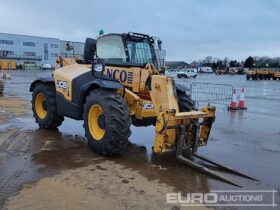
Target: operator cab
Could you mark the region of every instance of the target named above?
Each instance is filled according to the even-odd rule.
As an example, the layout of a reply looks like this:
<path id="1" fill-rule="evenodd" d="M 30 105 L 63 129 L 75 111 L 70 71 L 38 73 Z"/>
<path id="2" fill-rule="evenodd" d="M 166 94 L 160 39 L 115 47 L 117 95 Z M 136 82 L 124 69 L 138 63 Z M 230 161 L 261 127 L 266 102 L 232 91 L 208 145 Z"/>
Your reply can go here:
<path id="1" fill-rule="evenodd" d="M 97 41 L 93 39 L 87 38 L 85 46 L 84 56 L 85 60 L 89 60 L 95 57 L 101 60 L 104 65 L 109 66 L 132 67 L 137 67 L 144 68 L 148 64 L 152 64 L 158 69 L 164 66 L 165 52 L 161 47 L 162 42 L 157 38 L 142 34 L 129 32 L 130 33 L 117 34 L 113 33 L 104 35 L 98 37 Z"/>

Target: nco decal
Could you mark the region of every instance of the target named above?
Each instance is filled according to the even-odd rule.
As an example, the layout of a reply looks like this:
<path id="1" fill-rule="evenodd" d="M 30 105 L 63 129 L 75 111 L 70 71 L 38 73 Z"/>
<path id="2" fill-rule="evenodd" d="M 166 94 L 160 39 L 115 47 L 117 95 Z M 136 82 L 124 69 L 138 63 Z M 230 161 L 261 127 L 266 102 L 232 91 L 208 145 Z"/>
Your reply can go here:
<path id="1" fill-rule="evenodd" d="M 107 76 L 116 80 L 118 80 L 123 83 L 127 82 L 128 83 L 132 84 L 133 82 L 133 72 L 130 72 L 125 70 L 113 69 L 109 69 L 109 67 L 106 71 L 106 74 Z"/>
<path id="2" fill-rule="evenodd" d="M 66 81 L 64 81 L 58 80 L 56 85 L 57 85 L 58 88 L 67 89 L 68 86 Z"/>

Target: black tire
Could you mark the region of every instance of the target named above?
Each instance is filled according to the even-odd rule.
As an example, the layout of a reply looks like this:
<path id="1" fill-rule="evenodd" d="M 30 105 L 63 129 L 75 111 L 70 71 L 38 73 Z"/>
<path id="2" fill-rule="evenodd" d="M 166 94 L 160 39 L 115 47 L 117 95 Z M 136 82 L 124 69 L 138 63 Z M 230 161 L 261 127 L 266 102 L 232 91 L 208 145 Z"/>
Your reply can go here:
<path id="1" fill-rule="evenodd" d="M 3 94 L 4 90 L 4 85 L 3 81 L 0 80 L 0 94 Z"/>
<path id="2" fill-rule="evenodd" d="M 38 124 L 40 128 L 49 129 L 55 129 L 61 125 L 65 118 L 57 113 L 56 100 L 56 95 L 55 97 L 56 91 L 54 85 L 49 84 L 45 83 L 40 83 L 34 88 L 34 92 L 32 94 L 32 105 L 33 115 L 37 124 Z M 44 109 L 46 111 L 46 115 L 44 118 L 40 118 L 37 112 L 36 107 L 36 99 L 38 94 L 42 94 L 45 96 Z"/>
<path id="3" fill-rule="evenodd" d="M 182 77 L 180 75 L 176 75 L 178 76 L 176 77 L 180 79 Z"/>
<path id="4" fill-rule="evenodd" d="M 179 110 L 181 112 L 185 112 L 194 110 L 198 110 L 197 109 L 195 101 L 192 100 L 189 95 L 188 96 L 185 92 L 177 91 L 178 100 Z"/>
<path id="5" fill-rule="evenodd" d="M 102 90 L 94 90 L 87 96 L 85 105 L 84 106 L 84 115 L 83 113 L 85 134 L 88 140 L 88 143 L 93 149 L 96 153 L 110 156 L 119 154 L 126 150 L 129 143 L 128 139 L 131 134 L 130 127 L 131 123 L 131 119 L 127 105 L 121 95 L 116 93 L 117 92 Z M 91 133 L 89 125 L 89 113 L 94 104 L 102 108 L 104 114 L 103 117 L 104 134 L 99 140 L 95 139 Z M 99 118 L 98 120 L 98 127 L 99 125 Z"/>

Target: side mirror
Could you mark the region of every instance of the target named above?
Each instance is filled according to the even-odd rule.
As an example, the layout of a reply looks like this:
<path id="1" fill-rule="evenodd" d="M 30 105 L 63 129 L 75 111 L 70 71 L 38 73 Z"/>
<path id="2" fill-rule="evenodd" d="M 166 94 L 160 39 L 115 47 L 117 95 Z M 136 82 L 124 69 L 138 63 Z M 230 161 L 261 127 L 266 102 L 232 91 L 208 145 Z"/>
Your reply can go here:
<path id="1" fill-rule="evenodd" d="M 85 42 L 84 51 L 84 59 L 88 61 L 92 61 L 93 58 L 96 50 L 96 40 L 91 38 L 87 38 Z"/>

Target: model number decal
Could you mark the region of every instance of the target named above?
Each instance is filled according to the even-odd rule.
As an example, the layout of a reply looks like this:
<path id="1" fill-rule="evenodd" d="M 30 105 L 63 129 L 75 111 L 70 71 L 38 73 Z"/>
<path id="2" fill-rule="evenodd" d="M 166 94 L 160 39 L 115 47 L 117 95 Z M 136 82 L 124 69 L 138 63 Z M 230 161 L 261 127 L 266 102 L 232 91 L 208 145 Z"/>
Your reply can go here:
<path id="1" fill-rule="evenodd" d="M 67 89 L 68 86 L 66 81 L 64 81 L 58 80 L 56 85 L 57 85 L 58 88 Z"/>

